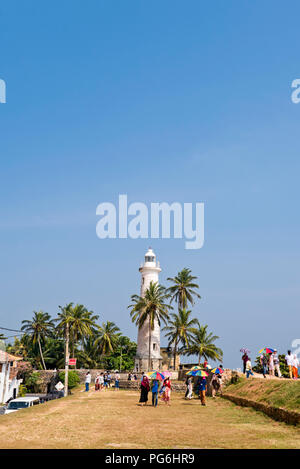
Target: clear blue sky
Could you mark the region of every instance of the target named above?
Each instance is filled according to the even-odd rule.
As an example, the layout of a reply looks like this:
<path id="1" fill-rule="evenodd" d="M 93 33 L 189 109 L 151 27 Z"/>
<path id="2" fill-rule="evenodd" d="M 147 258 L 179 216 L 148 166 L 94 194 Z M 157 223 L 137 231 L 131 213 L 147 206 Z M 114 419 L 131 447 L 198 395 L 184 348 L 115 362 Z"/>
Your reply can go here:
<path id="1" fill-rule="evenodd" d="M 0 188 L 1 294 L 0 325 L 19 329 L 21 320 L 30 318 L 33 310 L 42 309 L 56 316 L 58 305 L 71 301 L 83 303 L 106 320 L 114 320 L 125 333 L 135 340 L 137 331 L 130 321 L 127 308 L 131 294 L 139 292 L 139 265 L 148 246 L 154 247 L 162 266 L 161 283 L 187 265 L 198 276 L 202 298 L 193 309 L 196 316 L 220 337 L 219 345 L 224 349 L 224 366 L 240 367 L 240 346 L 248 346 L 254 352 L 266 344 L 285 351 L 300 334 L 299 305 L 299 194 L 300 106 L 291 102 L 291 81 L 300 77 L 299 44 L 300 2 L 262 1 L 150 1 L 54 0 L 50 2 L 9 0 L 2 2 L 0 13 L 0 77 L 7 83 L 7 104 L 0 104 L 1 180 Z M 205 245 L 199 251 L 185 250 L 183 240 L 99 240 L 96 236 L 96 206 L 103 201 L 116 202 L 121 193 L 127 193 L 130 202 L 205 202 Z"/>

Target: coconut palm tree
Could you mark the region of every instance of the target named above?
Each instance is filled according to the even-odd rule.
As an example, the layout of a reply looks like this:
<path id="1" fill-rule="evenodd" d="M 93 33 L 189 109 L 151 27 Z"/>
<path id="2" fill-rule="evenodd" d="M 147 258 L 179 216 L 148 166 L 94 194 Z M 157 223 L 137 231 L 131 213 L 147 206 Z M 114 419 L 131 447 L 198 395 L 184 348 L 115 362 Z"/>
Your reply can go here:
<path id="1" fill-rule="evenodd" d="M 183 309 L 187 307 L 188 302 L 192 305 L 194 305 L 194 297 L 201 298 L 195 289 L 199 289 L 199 286 L 193 281 L 198 278 L 192 275 L 191 274 L 191 270 L 185 267 L 182 271 L 178 272 L 177 276 L 173 278 L 168 278 L 167 280 L 174 284 L 167 289 L 167 291 L 171 298 L 170 303 L 174 300 L 178 303 L 178 309 Z"/>
<path id="2" fill-rule="evenodd" d="M 198 355 L 199 359 L 198 361 L 199 365 L 203 356 L 206 360 L 210 359 L 214 361 L 217 360 L 222 360 L 223 354 L 222 350 L 218 347 L 214 343 L 219 337 L 207 332 L 207 325 L 199 326 L 199 328 L 194 330 L 190 345 L 182 354 L 190 356 L 193 355 Z"/>
<path id="3" fill-rule="evenodd" d="M 93 336 L 89 336 L 85 338 L 84 343 L 83 349 L 77 351 L 78 361 L 80 362 L 80 366 L 84 368 L 87 368 L 96 369 L 100 366 L 99 353 L 99 349 L 97 345 L 96 343 L 95 345 L 95 337 Z"/>
<path id="4" fill-rule="evenodd" d="M 32 320 L 23 320 L 21 330 L 24 331 L 31 336 L 32 343 L 34 344 L 38 343 L 40 355 L 43 367 L 46 371 L 46 368 L 42 350 L 41 343 L 45 341 L 45 338 L 53 333 L 54 328 L 54 324 L 49 314 L 42 311 L 36 312 L 34 310 L 34 315 Z"/>
<path id="5" fill-rule="evenodd" d="M 73 358 L 75 355 L 75 348 L 78 341 L 79 340 L 91 335 L 93 334 L 92 328 L 96 327 L 95 318 L 98 318 L 98 316 L 93 316 L 92 312 L 88 312 L 88 310 L 81 304 L 76 304 L 75 306 L 70 308 L 70 312 L 72 313 L 72 317 L 70 321 L 70 334 L 71 338 Z"/>
<path id="6" fill-rule="evenodd" d="M 181 307 L 177 313 L 171 313 L 168 323 L 162 330 L 167 331 L 166 336 L 168 339 L 169 346 L 173 345 L 174 355 L 174 371 L 176 366 L 176 358 L 178 345 L 181 344 L 184 348 L 188 348 L 191 339 L 196 327 L 200 327 L 198 319 L 195 318 L 191 319 L 191 310 L 181 309 Z"/>
<path id="7" fill-rule="evenodd" d="M 114 322 L 108 321 L 102 324 L 99 328 L 98 336 L 95 341 L 95 344 L 100 352 L 100 354 L 105 356 L 109 353 L 113 352 L 116 346 L 118 339 L 120 335 L 119 329 Z"/>
<path id="8" fill-rule="evenodd" d="M 169 316 L 169 310 L 173 308 L 169 303 L 169 296 L 165 288 L 157 283 L 151 282 L 143 297 L 138 295 L 131 295 L 132 304 L 127 307 L 131 309 L 130 315 L 133 321 L 140 329 L 148 320 L 149 334 L 149 346 L 148 367 L 150 371 L 151 359 L 151 329 L 153 332 L 156 320 L 160 326 L 161 320 L 165 323 L 167 323 Z"/>

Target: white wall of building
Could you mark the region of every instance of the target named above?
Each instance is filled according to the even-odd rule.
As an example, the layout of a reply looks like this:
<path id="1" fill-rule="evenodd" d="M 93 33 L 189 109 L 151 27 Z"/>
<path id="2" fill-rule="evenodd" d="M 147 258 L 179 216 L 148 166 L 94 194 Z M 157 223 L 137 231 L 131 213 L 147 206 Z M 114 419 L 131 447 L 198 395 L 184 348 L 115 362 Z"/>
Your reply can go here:
<path id="1" fill-rule="evenodd" d="M 3 404 L 7 402 L 8 400 L 17 396 L 19 392 L 19 388 L 21 381 L 16 378 L 16 377 L 11 379 L 9 378 L 11 370 L 11 362 L 4 362 L 0 364 L 1 369 L 0 374 L 0 403 Z"/>

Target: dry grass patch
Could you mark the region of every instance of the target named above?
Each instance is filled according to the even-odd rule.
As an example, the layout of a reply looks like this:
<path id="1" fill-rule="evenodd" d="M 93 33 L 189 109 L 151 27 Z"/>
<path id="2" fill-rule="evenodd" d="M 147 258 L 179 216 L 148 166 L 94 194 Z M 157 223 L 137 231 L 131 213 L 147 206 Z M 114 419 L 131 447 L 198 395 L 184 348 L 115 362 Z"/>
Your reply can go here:
<path id="1" fill-rule="evenodd" d="M 231 403 L 220 399 L 208 399 L 207 407 L 201 407 L 199 400 L 186 401 L 181 394 L 173 393 L 170 408 L 161 403 L 156 409 L 151 406 L 141 407 L 137 405 L 139 396 L 135 391 L 115 391 L 82 393 L 78 389 L 73 396 L 0 417 L 0 448 L 127 448 L 131 449 L 138 448 L 300 448 L 300 433 L 298 428 L 292 427 L 273 421 L 267 417 L 251 409 L 238 407 Z"/>

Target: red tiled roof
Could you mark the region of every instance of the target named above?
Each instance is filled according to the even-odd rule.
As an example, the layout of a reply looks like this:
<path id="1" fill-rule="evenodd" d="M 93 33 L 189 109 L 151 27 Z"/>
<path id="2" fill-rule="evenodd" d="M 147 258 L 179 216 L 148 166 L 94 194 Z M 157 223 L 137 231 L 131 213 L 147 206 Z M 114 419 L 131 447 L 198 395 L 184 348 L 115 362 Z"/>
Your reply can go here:
<path id="1" fill-rule="evenodd" d="M 0 363 L 5 363 L 7 361 L 18 361 L 23 360 L 22 357 L 17 357 L 10 354 L 1 350 L 0 351 Z"/>

